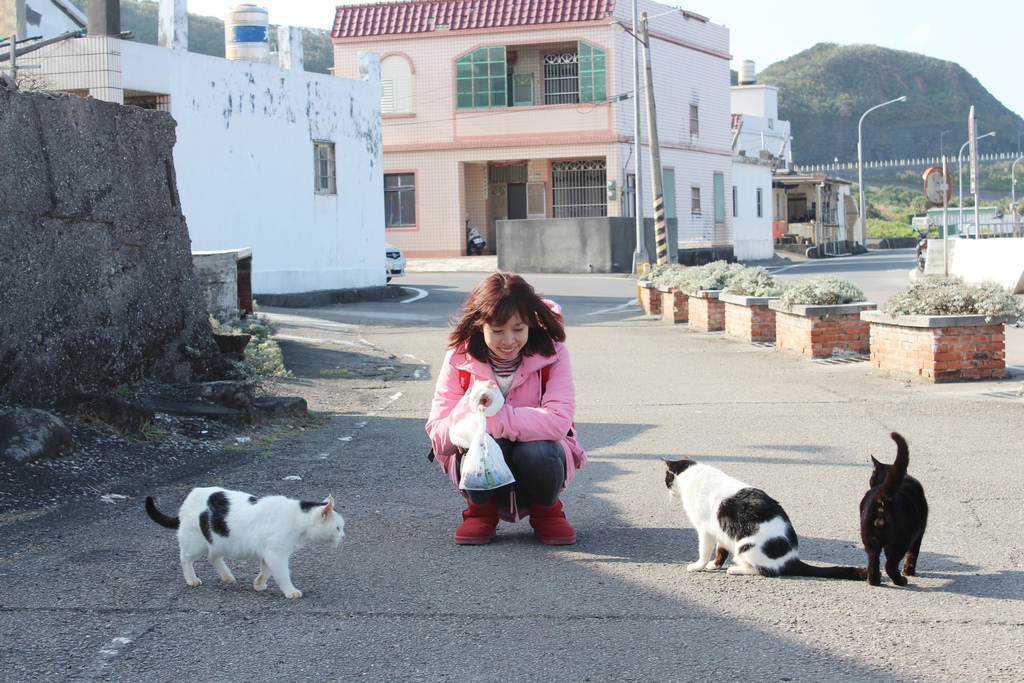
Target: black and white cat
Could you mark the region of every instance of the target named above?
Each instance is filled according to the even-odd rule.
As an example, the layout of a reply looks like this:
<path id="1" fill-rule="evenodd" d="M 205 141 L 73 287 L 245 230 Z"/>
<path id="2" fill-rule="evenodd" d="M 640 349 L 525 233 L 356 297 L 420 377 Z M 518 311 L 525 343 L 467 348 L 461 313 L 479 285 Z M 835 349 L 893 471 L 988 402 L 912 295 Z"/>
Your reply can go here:
<path id="1" fill-rule="evenodd" d="M 267 580 L 272 576 L 287 598 L 299 598 L 303 594 L 290 582 L 289 555 L 308 542 L 324 542 L 336 544 L 344 537 L 344 518 L 335 510 L 332 496 L 319 503 L 306 503 L 280 496 L 270 496 L 259 499 L 246 493 L 216 487 L 194 488 L 181 505 L 177 516 L 168 516 L 157 509 L 152 497 L 146 496 L 145 506 L 148 516 L 164 527 L 177 530 L 183 574 L 188 585 L 195 587 L 202 583 L 195 573 L 193 563 L 205 554 L 224 583 L 233 584 L 235 579 L 224 559 L 245 559 L 260 560 L 261 567 L 253 585 L 256 591 L 265 590 Z"/>
<path id="2" fill-rule="evenodd" d="M 905 439 L 894 431 L 890 435 L 897 446 L 897 454 L 893 465 L 884 465 L 872 456 L 873 470 L 870 479 L 870 488 L 861 500 L 861 534 L 867 557 L 867 580 L 870 585 L 878 586 L 881 582 L 880 555 L 884 551 L 886 557 L 885 570 L 895 585 L 904 586 L 907 582 L 906 576 L 914 576 L 928 515 L 928 506 L 921 482 L 907 474 L 909 459 L 909 448 Z M 902 576 L 899 565 L 905 559 Z"/>
<path id="3" fill-rule="evenodd" d="M 713 467 L 685 458 L 672 461 L 663 459 L 667 469 L 665 483 L 671 495 L 681 500 L 687 515 L 699 537 L 699 558 L 686 567 L 691 572 L 720 569 L 729 555 L 733 554 L 734 564 L 727 569 L 729 574 L 759 574 L 765 576 L 791 575 L 860 580 L 867 576 L 864 567 L 840 566 L 819 567 L 807 564 L 799 559 L 797 534 L 781 505 L 761 490 L 751 487 Z"/>

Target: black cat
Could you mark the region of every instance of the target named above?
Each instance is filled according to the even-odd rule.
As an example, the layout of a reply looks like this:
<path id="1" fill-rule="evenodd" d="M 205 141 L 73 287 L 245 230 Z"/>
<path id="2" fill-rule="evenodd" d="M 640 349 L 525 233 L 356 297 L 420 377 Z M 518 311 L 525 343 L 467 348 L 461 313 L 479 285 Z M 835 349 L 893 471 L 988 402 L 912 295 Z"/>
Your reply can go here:
<path id="1" fill-rule="evenodd" d="M 890 436 L 897 443 L 897 454 L 893 466 L 882 464 L 872 456 L 873 470 L 870 480 L 870 488 L 861 501 L 861 535 L 867 556 L 867 580 L 870 585 L 878 586 L 881 582 L 880 555 L 884 549 L 886 559 L 885 570 L 895 585 L 904 586 L 907 582 L 906 576 L 915 576 L 920 547 L 927 522 L 928 508 L 923 488 L 918 480 L 908 475 L 909 451 L 905 438 L 893 431 Z M 899 566 L 905 555 L 905 562 L 901 576 Z"/>

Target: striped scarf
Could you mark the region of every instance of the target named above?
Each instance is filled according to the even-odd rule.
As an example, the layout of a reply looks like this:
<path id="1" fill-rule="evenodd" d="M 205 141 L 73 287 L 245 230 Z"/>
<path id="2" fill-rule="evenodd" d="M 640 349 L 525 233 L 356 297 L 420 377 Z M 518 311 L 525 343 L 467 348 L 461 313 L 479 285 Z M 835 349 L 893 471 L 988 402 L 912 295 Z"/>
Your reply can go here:
<path id="1" fill-rule="evenodd" d="M 488 360 L 503 396 L 507 396 L 516 372 L 522 360 L 522 353 L 513 358 L 508 360 L 500 359 L 488 350 Z"/>

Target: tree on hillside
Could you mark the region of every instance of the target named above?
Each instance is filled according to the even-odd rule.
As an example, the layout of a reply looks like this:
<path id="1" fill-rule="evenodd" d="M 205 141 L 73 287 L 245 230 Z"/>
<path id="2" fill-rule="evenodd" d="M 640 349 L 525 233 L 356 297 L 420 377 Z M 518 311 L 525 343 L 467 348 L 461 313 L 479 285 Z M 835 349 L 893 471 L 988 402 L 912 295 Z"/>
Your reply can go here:
<path id="1" fill-rule="evenodd" d="M 1024 120 L 997 101 L 977 80 L 957 64 L 917 54 L 869 45 L 844 46 L 822 43 L 760 71 L 757 82 L 779 87 L 779 118 L 792 124 L 794 161 L 800 164 L 830 163 L 834 158 L 857 160 L 858 121 L 873 106 L 906 95 L 908 101 L 876 110 L 864 122 L 864 161 L 938 156 L 941 151 L 953 157 L 967 137 L 967 119 L 970 108 L 974 104 L 982 131 L 997 130 L 997 136 L 980 142 L 982 152 L 1016 151 L 1017 131 L 1024 129 Z"/>

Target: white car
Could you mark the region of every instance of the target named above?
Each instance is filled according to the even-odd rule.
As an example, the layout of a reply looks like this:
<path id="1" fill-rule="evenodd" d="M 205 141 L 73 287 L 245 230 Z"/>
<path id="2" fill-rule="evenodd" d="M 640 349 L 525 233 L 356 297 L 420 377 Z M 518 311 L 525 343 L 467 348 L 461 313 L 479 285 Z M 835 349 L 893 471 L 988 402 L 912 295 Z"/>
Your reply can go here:
<path id="1" fill-rule="evenodd" d="M 385 244 L 386 260 L 386 281 L 390 282 L 393 277 L 405 276 L 406 259 L 401 249 L 390 244 Z"/>

